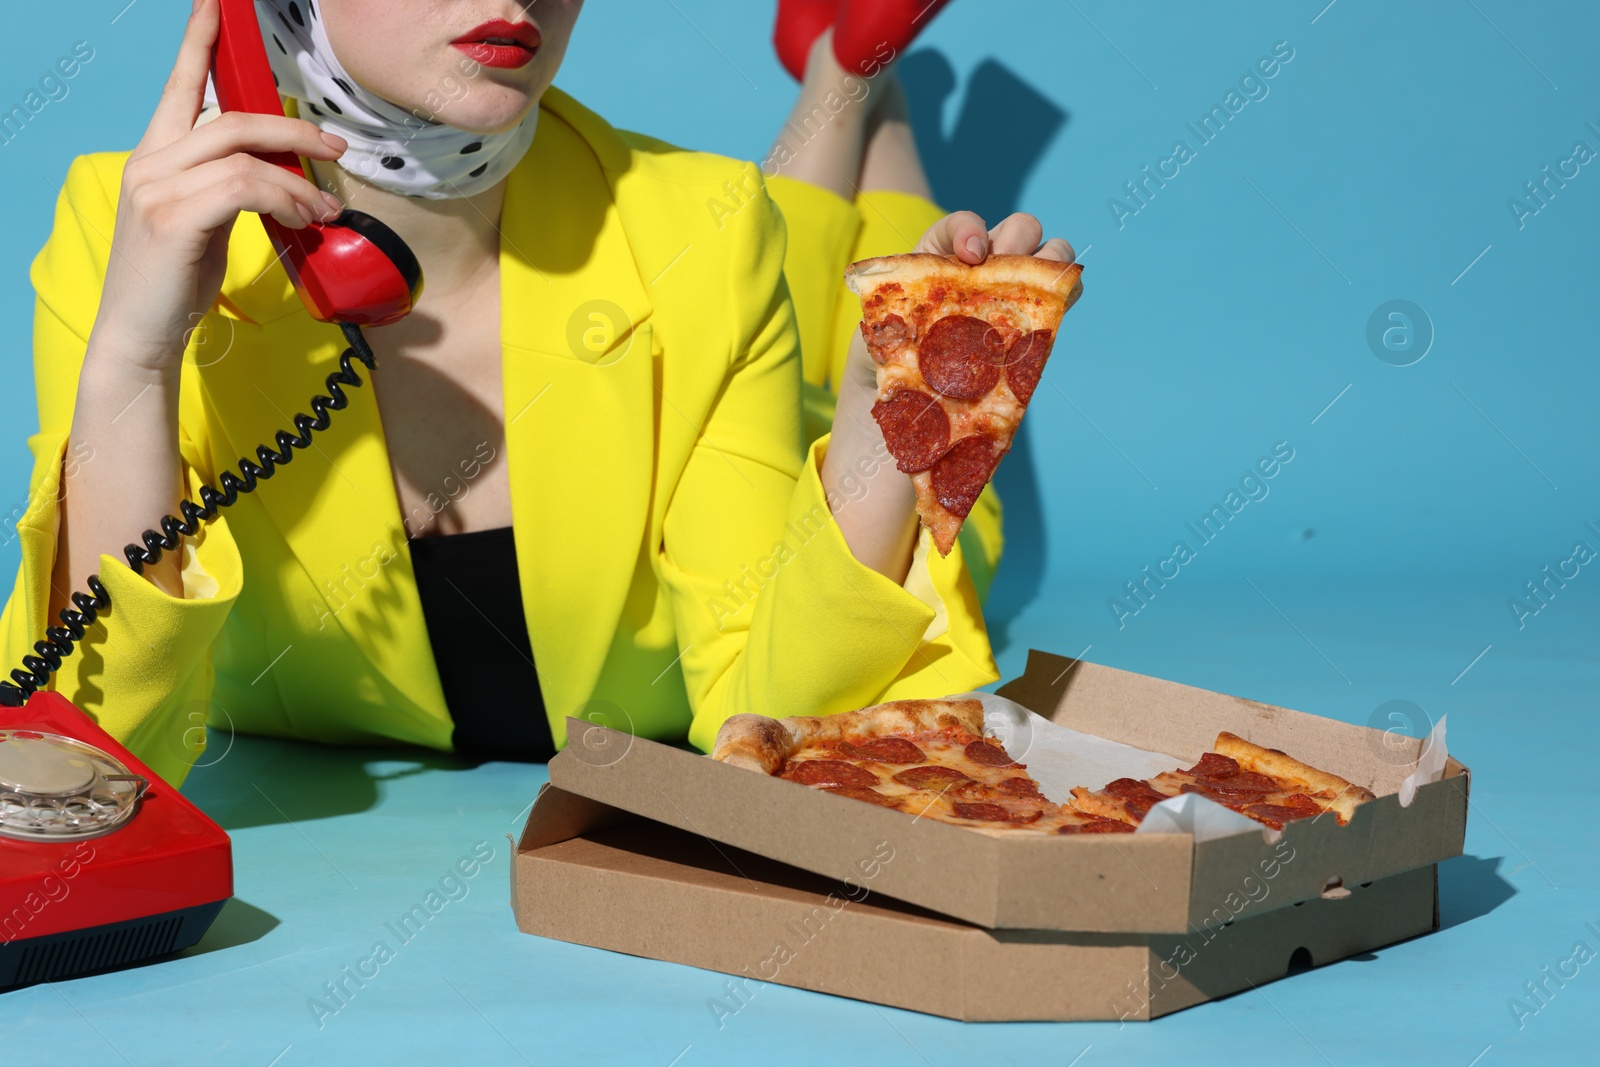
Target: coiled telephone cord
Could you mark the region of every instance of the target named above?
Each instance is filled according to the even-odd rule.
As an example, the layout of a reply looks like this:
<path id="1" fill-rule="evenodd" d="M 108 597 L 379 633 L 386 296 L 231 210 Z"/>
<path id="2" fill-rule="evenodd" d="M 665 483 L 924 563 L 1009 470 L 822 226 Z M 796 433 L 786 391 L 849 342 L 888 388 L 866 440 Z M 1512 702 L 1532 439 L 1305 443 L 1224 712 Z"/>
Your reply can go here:
<path id="1" fill-rule="evenodd" d="M 291 463 L 295 449 L 309 449 L 314 433 L 325 430 L 331 422 L 330 412 L 344 409 L 349 402 L 343 387 L 360 388 L 365 383 L 353 367 L 358 360 L 372 371 L 377 362 L 358 325 L 341 322 L 340 327 L 349 345 L 340 356 L 340 368 L 326 377 L 327 395 L 314 395 L 308 403 L 314 414 L 297 413 L 292 419 L 296 433 L 280 429 L 274 437 L 278 452 L 262 443 L 254 449 L 258 462 L 241 457 L 237 471 L 224 471 L 217 480 L 222 490 L 204 484 L 198 492 L 200 503 L 185 499 L 178 507 L 183 518 L 169 514 L 160 520 L 160 529 L 145 530 L 141 544 L 128 544 L 123 553 L 135 574 L 159 560 L 163 553 L 179 547 L 181 537 L 197 534 L 201 522 L 211 520 L 219 510 L 234 504 L 240 495 L 253 492 L 260 481 L 270 479 L 278 467 Z M 0 706 L 20 706 L 36 691 L 43 688 L 101 613 L 111 606 L 111 597 L 97 574 L 86 580 L 90 593 L 74 592 L 71 597 L 74 608 L 63 608 L 59 613 L 62 625 L 47 628 L 47 638 L 34 644 L 35 655 L 23 656 L 23 667 L 10 671 L 11 682 L 0 682 Z"/>

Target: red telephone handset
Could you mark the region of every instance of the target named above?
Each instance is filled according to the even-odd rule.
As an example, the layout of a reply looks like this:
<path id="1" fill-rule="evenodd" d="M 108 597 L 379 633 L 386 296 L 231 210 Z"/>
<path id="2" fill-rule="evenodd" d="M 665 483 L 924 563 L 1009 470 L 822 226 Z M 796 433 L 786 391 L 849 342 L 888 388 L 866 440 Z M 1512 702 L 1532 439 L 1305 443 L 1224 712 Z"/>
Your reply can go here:
<path id="1" fill-rule="evenodd" d="M 421 293 L 423 281 L 420 265 L 408 247 L 393 231 L 371 216 L 348 208 L 332 221 L 291 230 L 265 214 L 260 218 L 301 299 L 313 317 L 322 322 L 377 326 L 393 322 L 410 313 Z M 221 0 L 219 33 L 213 57 L 212 78 L 221 110 L 268 114 L 284 113 L 262 38 L 253 0 Z M 259 153 L 259 157 L 305 178 L 299 158 L 289 153 Z"/>

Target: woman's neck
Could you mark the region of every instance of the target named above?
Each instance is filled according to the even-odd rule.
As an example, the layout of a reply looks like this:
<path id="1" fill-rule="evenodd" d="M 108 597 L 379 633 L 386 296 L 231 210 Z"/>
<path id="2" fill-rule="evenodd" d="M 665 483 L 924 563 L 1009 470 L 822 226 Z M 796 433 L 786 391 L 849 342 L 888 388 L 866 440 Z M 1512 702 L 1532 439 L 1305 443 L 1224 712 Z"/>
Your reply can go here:
<path id="1" fill-rule="evenodd" d="M 451 296 L 478 282 L 486 271 L 498 267 L 499 223 L 505 195 L 504 180 L 473 196 L 437 200 L 403 196 L 377 187 L 330 161 L 310 160 L 316 185 L 335 194 L 349 207 L 374 216 L 395 232 L 410 248 L 422 266 L 425 280 L 424 299 Z"/>

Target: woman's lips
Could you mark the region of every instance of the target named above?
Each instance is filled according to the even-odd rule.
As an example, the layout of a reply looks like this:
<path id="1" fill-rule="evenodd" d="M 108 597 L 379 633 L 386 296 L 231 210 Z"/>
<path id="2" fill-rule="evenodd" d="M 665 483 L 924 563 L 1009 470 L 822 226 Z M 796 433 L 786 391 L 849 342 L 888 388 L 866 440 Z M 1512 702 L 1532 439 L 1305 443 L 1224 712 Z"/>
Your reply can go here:
<path id="1" fill-rule="evenodd" d="M 535 54 L 534 50 L 521 45 L 480 42 L 453 42 L 452 46 L 465 54 L 481 65 L 489 67 L 512 69 L 522 67 L 531 61 Z"/>
<path id="2" fill-rule="evenodd" d="M 526 65 L 533 57 L 542 38 L 536 26 L 527 22 L 511 23 L 504 20 L 494 20 L 480 25 L 452 42 L 452 46 L 484 66 L 512 69 Z"/>

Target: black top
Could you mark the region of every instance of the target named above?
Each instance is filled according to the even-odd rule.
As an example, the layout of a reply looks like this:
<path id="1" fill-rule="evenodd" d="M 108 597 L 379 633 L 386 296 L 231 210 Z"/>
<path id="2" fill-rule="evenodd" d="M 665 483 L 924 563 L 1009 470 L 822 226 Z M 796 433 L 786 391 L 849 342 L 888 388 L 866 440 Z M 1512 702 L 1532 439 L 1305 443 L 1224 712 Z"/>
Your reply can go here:
<path id="1" fill-rule="evenodd" d="M 471 757 L 546 762 L 555 750 L 535 667 L 523 610 L 512 527 L 496 529 L 408 540 L 408 544 L 431 644 L 446 702 L 454 724 L 453 743 L 457 752 Z"/>

